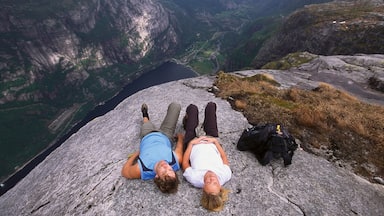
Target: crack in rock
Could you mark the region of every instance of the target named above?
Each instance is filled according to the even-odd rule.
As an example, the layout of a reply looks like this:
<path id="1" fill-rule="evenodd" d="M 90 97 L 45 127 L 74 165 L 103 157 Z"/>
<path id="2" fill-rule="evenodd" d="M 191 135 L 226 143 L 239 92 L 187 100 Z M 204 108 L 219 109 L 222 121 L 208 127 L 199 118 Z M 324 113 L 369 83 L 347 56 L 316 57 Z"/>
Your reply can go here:
<path id="1" fill-rule="evenodd" d="M 94 186 L 94 187 L 85 194 L 85 196 L 88 196 L 91 192 L 95 191 L 95 190 L 105 179 L 109 177 L 112 172 L 112 171 L 108 173 Z"/>
<path id="2" fill-rule="evenodd" d="M 303 209 L 297 204 L 288 198 L 285 197 L 281 195 L 277 192 L 273 190 L 273 186 L 275 177 L 275 170 L 272 166 L 272 176 L 271 176 L 267 186 L 269 192 L 270 192 L 275 195 L 280 199 L 286 203 L 292 205 L 295 210 L 305 216 L 306 215 Z"/>
<path id="3" fill-rule="evenodd" d="M 39 206 L 31 211 L 30 213 L 33 214 L 37 211 L 50 203 L 50 201 L 48 201 L 44 203 Z"/>
<path id="4" fill-rule="evenodd" d="M 111 171 L 105 174 L 103 178 L 86 193 L 82 193 L 80 196 L 84 198 L 84 197 L 88 197 L 93 191 L 97 191 L 96 188 L 106 179 L 110 176 L 113 171 L 113 169 L 111 169 Z M 116 186 L 119 181 L 116 181 L 116 183 L 112 185 L 112 187 L 109 192 L 103 200 L 107 200 L 106 199 L 114 194 L 116 190 Z M 104 165 L 94 176 L 104 173 L 104 172 L 101 171 L 105 171 L 107 167 L 117 163 L 118 162 L 111 162 Z M 90 210 L 93 206 L 97 206 L 96 205 L 95 203 L 85 203 L 86 205 L 86 209 L 82 212 L 85 213 Z M 83 202 L 79 202 L 74 208 L 75 209 L 79 208 L 82 204 L 83 206 Z M 122 160 L 117 160 L 120 161 Z"/>

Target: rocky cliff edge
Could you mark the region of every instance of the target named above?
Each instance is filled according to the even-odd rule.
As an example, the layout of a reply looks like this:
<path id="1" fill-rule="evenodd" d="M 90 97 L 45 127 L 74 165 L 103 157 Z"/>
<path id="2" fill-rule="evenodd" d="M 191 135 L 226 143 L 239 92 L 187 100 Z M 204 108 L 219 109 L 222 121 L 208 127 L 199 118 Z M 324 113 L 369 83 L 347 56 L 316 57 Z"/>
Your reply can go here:
<path id="1" fill-rule="evenodd" d="M 252 154 L 236 150 L 236 143 L 243 129 L 249 125 L 243 114 L 233 110 L 227 101 L 217 98 L 207 90 L 212 87 L 215 77 L 203 76 L 194 78 L 176 81 L 149 88 L 132 95 L 107 114 L 90 122 L 73 135 L 60 147 L 52 153 L 28 175 L 13 188 L 0 197 L 0 215 L 164 215 L 329 215 L 384 215 L 384 185 L 373 184 L 321 158 L 308 153 L 299 148 L 295 153 L 292 164 L 285 169 L 281 160 L 277 160 L 266 166 L 261 166 Z M 155 186 L 153 181 L 129 180 L 121 177 L 120 171 L 129 154 L 137 150 L 139 146 L 139 129 L 141 121 L 140 105 L 144 102 L 148 104 L 151 120 L 159 126 L 171 101 L 177 101 L 183 106 L 176 131 L 182 131 L 181 122 L 186 107 L 191 103 L 197 104 L 200 111 L 200 124 L 203 120 L 203 111 L 207 102 L 212 101 L 218 104 L 217 115 L 221 142 L 228 155 L 233 174 L 232 179 L 224 186 L 230 190 L 229 199 L 222 212 L 210 213 L 199 205 L 201 190 L 192 187 L 182 176 L 182 171 L 177 171 L 181 181 L 178 193 L 171 195 L 162 194 Z M 315 85 L 316 81 L 309 81 L 308 78 L 289 79 L 286 85 L 294 85 L 306 79 L 310 85 Z"/>

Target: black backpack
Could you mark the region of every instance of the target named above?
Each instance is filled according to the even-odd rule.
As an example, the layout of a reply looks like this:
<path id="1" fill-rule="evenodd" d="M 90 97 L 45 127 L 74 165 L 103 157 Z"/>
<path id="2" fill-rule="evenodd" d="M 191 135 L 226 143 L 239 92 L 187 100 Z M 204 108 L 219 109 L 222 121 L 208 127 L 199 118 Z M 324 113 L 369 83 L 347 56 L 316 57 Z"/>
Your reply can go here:
<path id="1" fill-rule="evenodd" d="M 268 124 L 256 125 L 251 127 L 244 130 L 241 136 L 238 141 L 237 145 L 237 149 L 241 151 L 249 151 L 255 154 L 255 155 L 258 160 L 263 166 L 268 164 L 272 158 L 276 158 L 283 157 L 285 166 L 290 165 L 292 160 L 293 155 L 298 146 L 296 142 L 294 137 L 289 133 L 287 129 L 280 124 L 272 123 L 266 123 Z"/>

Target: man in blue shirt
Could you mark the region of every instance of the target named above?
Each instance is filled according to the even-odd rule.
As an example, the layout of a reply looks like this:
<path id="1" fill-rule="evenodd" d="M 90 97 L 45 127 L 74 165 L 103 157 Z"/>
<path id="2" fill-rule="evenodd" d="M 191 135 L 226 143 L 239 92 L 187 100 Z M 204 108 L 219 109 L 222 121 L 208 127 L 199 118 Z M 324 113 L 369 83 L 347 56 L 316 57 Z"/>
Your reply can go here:
<path id="1" fill-rule="evenodd" d="M 171 143 L 179 116 L 181 108 L 180 104 L 175 103 L 171 103 L 168 107 L 167 113 L 161 125 L 159 130 L 157 130 L 154 124 L 149 119 L 147 104 L 143 104 L 141 110 L 143 114 L 143 123 L 141 127 L 141 137 L 140 150 L 134 153 L 127 161 L 124 165 L 122 171 L 122 176 L 123 176 L 129 179 L 136 179 L 140 178 L 144 180 L 153 179 L 155 183 L 162 192 L 167 193 L 173 193 L 177 192 L 179 181 L 176 171 L 180 169 L 180 165 L 182 161 L 183 147 L 183 135 L 178 133 L 178 139 L 174 152 L 172 149 L 172 143 Z"/>

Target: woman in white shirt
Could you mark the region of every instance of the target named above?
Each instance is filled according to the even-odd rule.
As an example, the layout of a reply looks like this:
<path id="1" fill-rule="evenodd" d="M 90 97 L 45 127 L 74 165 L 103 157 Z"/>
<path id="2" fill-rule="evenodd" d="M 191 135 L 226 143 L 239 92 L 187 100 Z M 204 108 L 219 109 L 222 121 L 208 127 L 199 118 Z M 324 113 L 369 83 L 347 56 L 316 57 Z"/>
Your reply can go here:
<path id="1" fill-rule="evenodd" d="M 196 136 L 195 130 L 198 124 L 198 110 L 196 106 L 192 104 L 187 107 L 186 116 L 184 120 L 184 127 L 186 131 L 185 140 L 185 150 L 182 162 L 182 167 L 184 171 L 183 175 L 194 187 L 203 188 L 203 194 L 201 202 L 204 208 L 213 211 L 219 211 L 223 208 L 224 203 L 227 199 L 228 190 L 221 187 L 231 178 L 231 171 L 226 153 L 216 138 L 218 135 L 216 115 L 216 104 L 210 101 L 205 108 L 205 117 L 203 126 L 207 136 L 195 137 L 191 136 L 194 134 Z"/>

